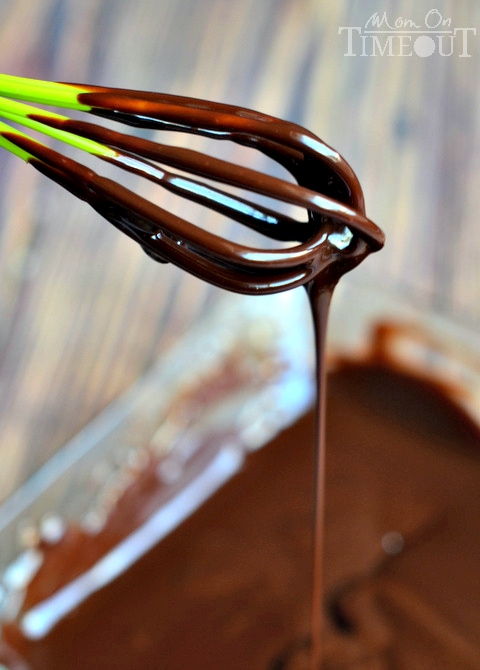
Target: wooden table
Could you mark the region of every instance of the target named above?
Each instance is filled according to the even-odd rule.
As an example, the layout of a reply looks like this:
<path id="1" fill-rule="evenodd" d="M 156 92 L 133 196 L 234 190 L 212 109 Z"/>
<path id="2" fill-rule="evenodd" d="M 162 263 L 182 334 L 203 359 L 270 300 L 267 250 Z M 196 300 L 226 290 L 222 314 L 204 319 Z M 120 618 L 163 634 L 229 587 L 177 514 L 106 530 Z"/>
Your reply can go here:
<path id="1" fill-rule="evenodd" d="M 433 5 L 429 0 L 364 0 L 134 0 L 14 0 L 0 0 L 0 59 L 2 72 L 31 77 L 155 90 L 222 101 L 261 110 L 306 125 L 350 160 L 364 187 L 368 213 L 387 232 L 388 246 L 357 270 L 358 282 L 391 286 L 420 307 L 442 311 L 476 328 L 480 314 L 480 235 L 478 230 L 480 154 L 480 2 L 444 0 Z M 95 213 L 16 159 L 0 153 L 0 427 L 1 443 L 0 500 L 10 492 L 147 368 L 165 345 L 187 328 L 210 303 L 212 292 L 177 269 L 157 265 Z M 444 35 L 441 56 L 438 33 L 425 33 L 425 28 L 458 31 Z M 371 34 L 367 30 L 389 30 L 393 32 Z"/>

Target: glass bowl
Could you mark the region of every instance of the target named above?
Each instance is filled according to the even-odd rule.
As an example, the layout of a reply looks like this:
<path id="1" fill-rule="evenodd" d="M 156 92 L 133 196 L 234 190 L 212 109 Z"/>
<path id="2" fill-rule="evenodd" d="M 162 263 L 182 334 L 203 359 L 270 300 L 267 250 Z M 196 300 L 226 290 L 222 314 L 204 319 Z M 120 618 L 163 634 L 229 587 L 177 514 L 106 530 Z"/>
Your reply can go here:
<path id="1" fill-rule="evenodd" d="M 46 636 L 86 598 L 95 598 L 98 592 L 134 566 L 194 515 L 236 474 L 249 469 L 249 454 L 254 454 L 308 411 L 314 400 L 314 373 L 313 340 L 306 296 L 300 291 L 260 299 L 229 295 L 174 346 L 170 347 L 143 377 L 90 424 L 5 502 L 0 511 L 0 617 L 7 626 L 21 611 L 26 588 L 38 572 L 43 560 L 42 549 L 56 546 L 71 525 L 80 530 L 84 539 L 101 535 L 113 511 L 122 504 L 126 531 L 112 540 L 108 550 L 90 561 L 71 579 L 51 590 L 48 608 L 37 602 L 22 619 L 24 630 L 32 640 Z M 328 362 L 333 371 L 346 360 L 363 361 L 372 357 L 372 341 L 386 361 L 409 374 L 439 383 L 471 418 L 480 424 L 480 361 L 477 336 L 445 318 L 404 303 L 397 296 L 358 286 L 349 277 L 338 286 L 330 314 Z M 282 659 L 278 650 L 301 638 L 302 630 L 285 630 L 276 620 L 262 620 L 255 625 L 263 631 L 272 628 L 271 640 L 254 668 L 294 668 L 294 654 L 304 654 L 303 648 L 293 646 L 292 658 Z M 159 487 L 147 512 L 136 510 L 129 519 L 128 502 L 121 503 L 124 496 L 147 469 L 153 468 Z M 216 578 L 207 582 L 209 590 L 222 589 L 222 568 L 213 567 Z M 305 602 L 309 581 L 299 587 L 295 598 Z M 301 549 L 304 570 L 308 572 L 309 543 Z M 391 535 L 383 550 L 388 554 L 399 537 Z M 184 570 L 195 570 L 187 555 L 180 558 Z M 261 534 L 261 514 L 251 520 Z M 256 557 L 268 570 L 269 555 Z M 258 476 L 253 485 L 261 489 L 266 481 Z M 263 477 L 274 478 L 276 472 L 263 472 Z M 224 542 L 214 535 L 207 542 Z M 313 500 L 313 488 L 304 493 Z M 25 667 L 12 661 L 12 668 Z M 240 498 L 230 504 L 243 505 Z M 180 586 L 176 598 L 183 598 Z M 229 660 L 225 667 L 237 667 Z M 111 667 L 102 659 L 102 668 Z"/>

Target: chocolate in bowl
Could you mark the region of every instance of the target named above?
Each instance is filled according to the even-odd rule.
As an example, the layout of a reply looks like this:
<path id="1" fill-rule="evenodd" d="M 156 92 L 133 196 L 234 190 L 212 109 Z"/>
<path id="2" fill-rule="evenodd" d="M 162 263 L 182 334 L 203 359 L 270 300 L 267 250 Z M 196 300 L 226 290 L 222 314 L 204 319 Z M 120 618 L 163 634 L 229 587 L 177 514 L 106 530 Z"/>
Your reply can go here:
<path id="1" fill-rule="evenodd" d="M 103 515 L 100 495 L 95 509 L 80 508 L 76 524 L 65 505 L 74 499 L 71 479 L 90 471 L 101 484 L 108 450 L 113 454 L 144 421 L 131 419 L 148 408 L 141 385 L 116 409 L 118 432 L 108 435 L 100 419 L 95 430 L 83 436 L 91 446 L 63 461 L 64 481 L 33 493 L 29 510 L 25 499 L 2 532 L 5 548 L 25 520 L 43 519 L 22 532 L 34 546 L 24 553 L 23 576 L 33 573 L 22 605 L 10 591 L 10 622 L 4 624 L 4 642 L 26 661 L 10 667 L 53 668 L 297 668 L 307 664 L 314 495 L 314 419 L 307 408 L 312 390 L 309 356 L 299 359 L 298 334 L 283 331 L 277 302 L 270 312 L 243 298 L 252 315 L 251 323 L 235 314 L 219 328 L 224 335 L 234 322 L 244 324 L 235 334 L 244 348 L 226 347 L 208 360 L 203 378 L 194 374 L 182 348 L 145 382 L 154 405 L 159 396 L 151 390 L 169 387 L 181 368 L 190 371 L 171 419 L 151 431 L 152 458 L 139 443 L 137 462 L 130 451 L 104 490 Z M 324 668 L 478 668 L 477 642 L 480 625 L 477 613 L 480 594 L 476 569 L 480 548 L 476 535 L 480 473 L 478 416 L 472 415 L 480 388 L 480 368 L 474 342 L 451 324 L 412 310 L 388 296 L 347 285 L 339 293 L 332 309 L 327 439 Z M 105 564 L 96 554 L 144 523 L 159 530 L 158 539 L 128 567 L 114 550 L 108 554 L 119 578 L 105 581 Z M 38 608 L 59 585 L 83 585 L 91 595 L 49 624 L 47 610 Z M 197 407 L 197 427 L 176 441 L 174 428 Z M 77 488 L 92 497 L 87 475 Z M 206 495 L 192 499 L 195 481 Z M 91 588 L 94 575 L 104 580 L 100 588 Z M 183 501 L 173 518 L 170 502 Z M 17 587 L 21 581 L 22 563 L 17 561 Z M 138 478 L 126 479 L 125 463 Z M 40 547 L 44 565 L 34 564 Z M 69 517 L 67 529 L 56 523 L 64 517 Z M 289 296 L 289 309 L 300 304 Z M 220 479 L 204 477 L 215 470 Z M 239 369 L 239 359 L 251 362 Z M 203 410 L 202 397 L 212 412 Z M 305 316 L 300 305 L 298 321 Z"/>

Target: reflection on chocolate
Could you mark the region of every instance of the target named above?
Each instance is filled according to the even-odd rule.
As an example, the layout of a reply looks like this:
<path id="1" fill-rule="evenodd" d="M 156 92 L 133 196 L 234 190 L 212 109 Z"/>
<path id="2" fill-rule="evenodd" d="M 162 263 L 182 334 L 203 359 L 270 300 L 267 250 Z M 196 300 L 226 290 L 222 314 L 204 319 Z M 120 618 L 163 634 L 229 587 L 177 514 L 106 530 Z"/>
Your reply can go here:
<path id="1" fill-rule="evenodd" d="M 341 156 L 312 133 L 298 125 L 250 110 L 228 105 L 164 94 L 86 86 L 82 86 L 83 93 L 75 95 L 78 101 L 89 113 L 142 128 L 189 133 L 217 141 L 228 141 L 259 151 L 291 174 L 289 178 L 283 179 L 211 155 L 210 145 L 205 153 L 123 134 L 88 122 L 54 117 L 42 111 L 28 115 L 32 121 L 101 143 L 100 157 L 125 171 L 134 173 L 186 199 L 200 204 L 277 241 L 299 243 L 290 249 L 254 248 L 223 239 L 170 212 L 111 179 L 103 177 L 80 163 L 25 136 L 2 130 L 2 137 L 28 155 L 28 162 L 45 175 L 88 203 L 111 223 L 138 242 L 151 257 L 161 262 L 168 261 L 209 282 L 226 289 L 247 294 L 273 293 L 314 282 L 329 287 L 370 252 L 383 247 L 384 234 L 365 214 L 362 191 L 354 172 Z M 282 203 L 301 208 L 305 216 L 302 220 L 282 211 Z M 264 205 L 262 197 L 274 202 L 272 206 Z"/>

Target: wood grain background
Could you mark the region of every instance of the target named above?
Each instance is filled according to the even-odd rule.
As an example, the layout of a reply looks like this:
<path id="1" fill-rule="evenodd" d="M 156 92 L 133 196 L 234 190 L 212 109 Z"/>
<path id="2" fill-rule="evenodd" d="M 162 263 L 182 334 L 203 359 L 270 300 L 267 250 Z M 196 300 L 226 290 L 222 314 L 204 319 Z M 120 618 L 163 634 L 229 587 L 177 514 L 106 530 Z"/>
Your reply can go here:
<path id="1" fill-rule="evenodd" d="M 252 108 L 304 124 L 341 152 L 354 167 L 364 187 L 368 213 L 387 233 L 387 247 L 356 271 L 356 280 L 365 284 L 389 286 L 423 309 L 435 308 L 474 328 L 478 327 L 480 314 L 480 235 L 478 230 L 480 154 L 480 2 L 469 0 L 134 0 L 0 0 L 0 58 L 1 72 L 37 78 L 147 89 L 218 100 Z M 180 335 L 210 303 L 212 292 L 174 268 L 157 265 L 91 210 L 6 153 L 0 153 L 0 501 L 147 368 L 165 344 Z M 468 33 L 457 33 L 452 55 L 411 56 L 361 55 L 360 40 L 354 43 L 355 56 L 348 56 L 347 27 L 363 29 L 372 13 L 385 14 L 391 24 L 400 16 L 423 27 L 426 14 L 431 10 L 430 26 L 441 17 L 450 20 L 450 28 L 472 28 Z"/>

